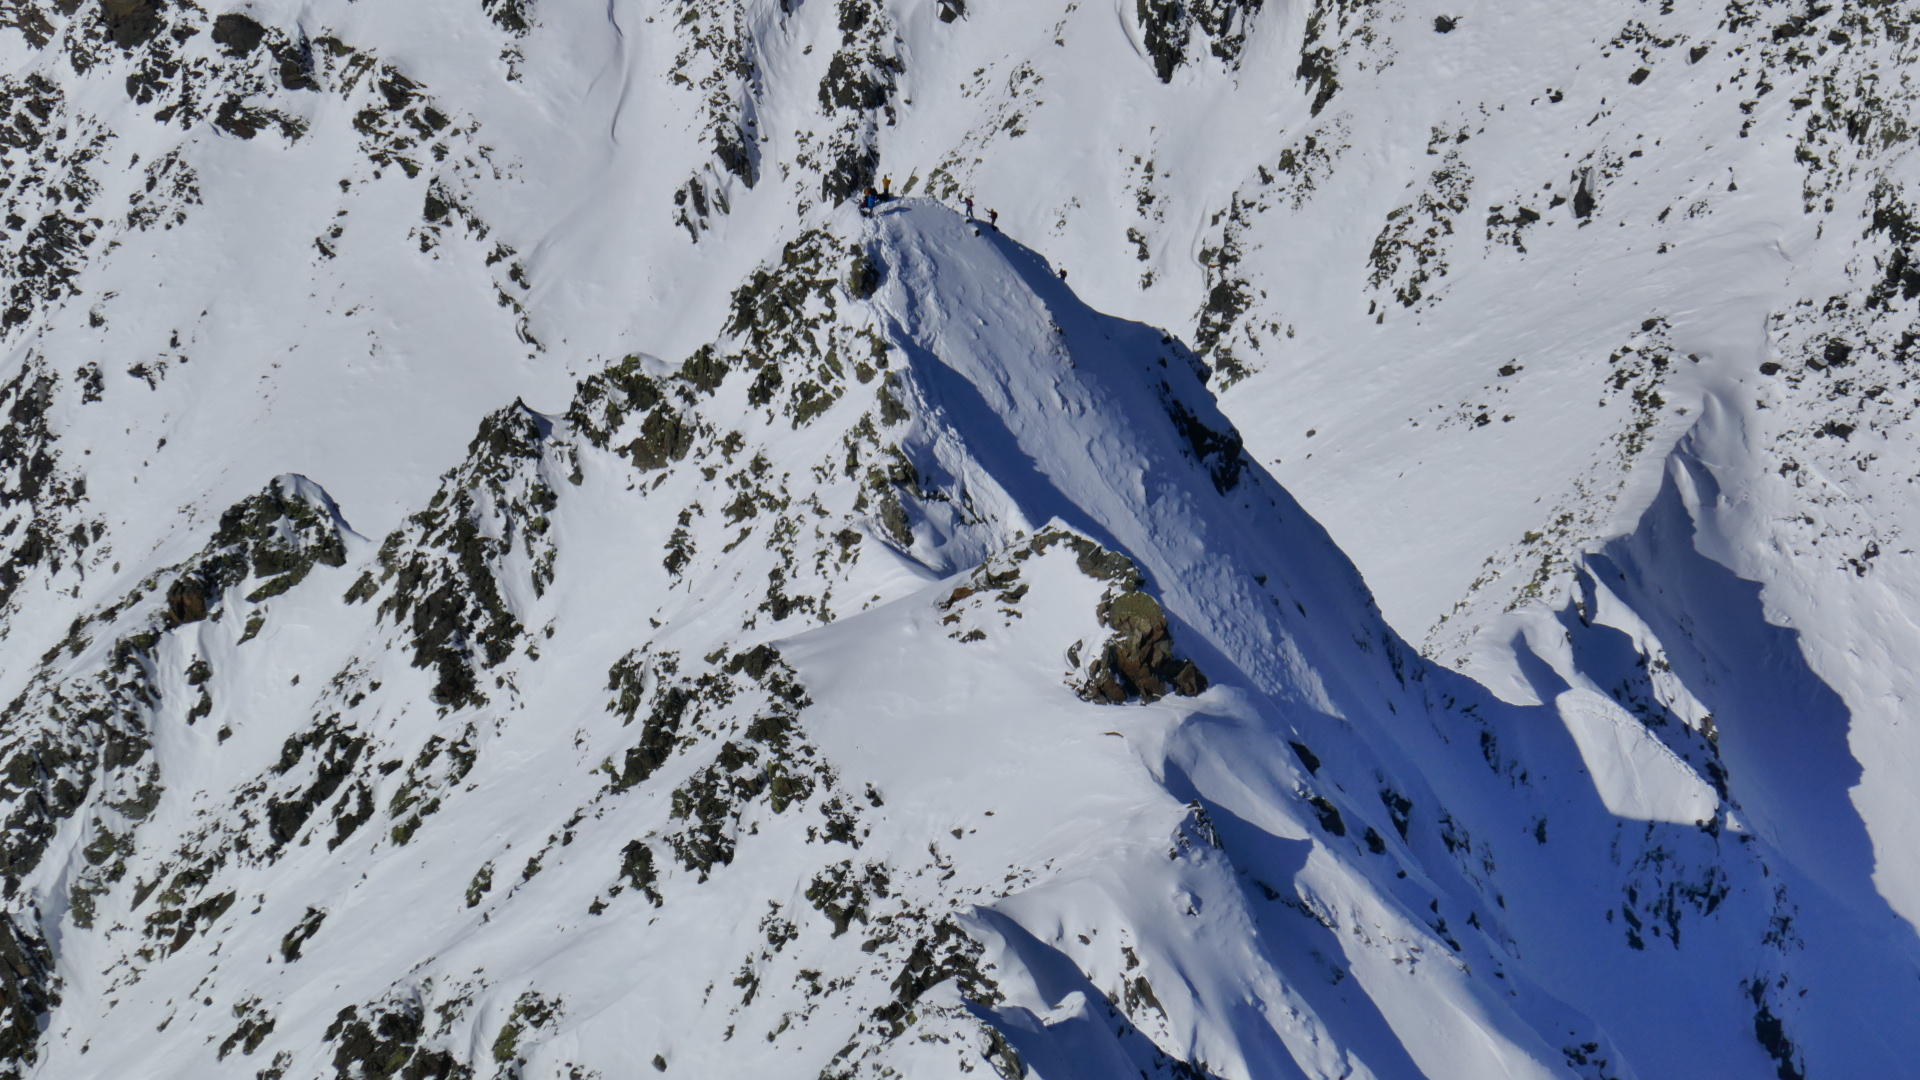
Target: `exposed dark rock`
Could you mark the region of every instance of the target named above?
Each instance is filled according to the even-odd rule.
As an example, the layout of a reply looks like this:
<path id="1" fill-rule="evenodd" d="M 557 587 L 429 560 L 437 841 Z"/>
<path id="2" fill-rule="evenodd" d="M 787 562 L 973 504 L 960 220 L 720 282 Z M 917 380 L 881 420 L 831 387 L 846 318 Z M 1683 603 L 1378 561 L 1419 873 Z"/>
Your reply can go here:
<path id="1" fill-rule="evenodd" d="M 721 671 L 709 672 L 694 680 L 682 678 L 657 697 L 663 719 L 684 710 L 686 718 L 672 720 L 684 732 L 696 732 L 678 752 L 685 753 L 694 745 L 719 746 L 711 761 L 682 782 L 671 794 L 672 817 L 680 824 L 664 838 L 678 862 L 704 879 L 714 867 L 732 862 L 743 811 L 762 797 L 775 814 L 807 801 L 817 791 L 832 789 L 833 776 L 803 737 L 797 717 L 812 701 L 774 648 L 764 646 L 733 656 Z M 819 806 L 826 823 L 808 830 L 823 839 L 857 844 L 853 816 L 840 798 L 831 798 Z M 764 692 L 764 702 L 747 723 L 733 722 L 717 733 L 708 726 L 716 715 L 741 715 L 745 710 L 733 706 L 741 694 Z M 642 739 L 641 755 L 629 755 L 629 769 L 636 774 L 646 769 L 653 753 Z M 671 693 L 674 686 L 693 691 L 686 701 Z M 730 676 L 745 674 L 754 681 L 746 684 Z"/>
<path id="2" fill-rule="evenodd" d="M 1366 6 L 1369 0 L 1317 0 L 1308 18 L 1296 76 L 1316 91 L 1310 109 L 1311 115 L 1318 116 L 1342 87 L 1338 76 L 1339 62 L 1350 46 L 1345 37 L 1354 9 Z"/>
<path id="3" fill-rule="evenodd" d="M 162 25 L 161 0 L 101 0 L 101 15 L 110 40 L 122 49 L 131 50 L 145 43 L 159 31 Z"/>
<path id="4" fill-rule="evenodd" d="M 215 20 L 212 35 L 213 41 L 222 46 L 227 55 L 238 58 L 250 54 L 264 39 L 266 32 L 264 27 L 244 14 L 228 13 L 220 16 Z"/>
<path id="5" fill-rule="evenodd" d="M 169 590 L 167 599 L 169 616 L 175 624 L 182 625 L 204 620 L 208 614 L 208 605 L 204 585 L 196 578 L 186 577 L 175 583 Z"/>
<path id="6" fill-rule="evenodd" d="M 652 850 L 643 842 L 636 840 L 628 843 L 622 851 L 622 863 L 620 875 L 631 887 L 643 893 L 658 907 L 662 904 L 662 896 L 655 887 L 657 877 Z"/>
<path id="7" fill-rule="evenodd" d="M 178 951 L 191 941 L 196 932 L 206 932 L 233 906 L 237 899 L 235 892 L 228 891 L 214 895 L 189 906 L 163 905 L 161 910 L 148 918 L 146 927 L 148 935 L 162 940 L 161 955 L 169 955 Z M 204 884 L 204 875 L 196 871 L 191 873 L 195 884 Z M 178 890 L 188 887 L 177 877 L 172 888 Z"/>
<path id="8" fill-rule="evenodd" d="M 285 592 L 304 580 L 316 564 L 337 567 L 345 565 L 344 524 L 329 498 L 301 491 L 301 478 L 289 476 L 279 478 L 259 494 L 233 506 L 222 515 L 219 528 L 195 573 L 209 603 L 219 589 L 240 584 L 250 576 L 267 579 L 246 598 L 254 603 Z"/>
<path id="9" fill-rule="evenodd" d="M 1224 494 L 1236 487 L 1246 464 L 1243 452 L 1243 440 L 1230 426 L 1224 431 L 1216 431 L 1205 424 L 1196 415 L 1177 400 L 1169 400 L 1168 407 L 1170 416 L 1195 456 L 1207 469 L 1217 491 Z"/>
<path id="10" fill-rule="evenodd" d="M 58 575 L 69 550 L 59 539 L 79 525 L 73 510 L 86 491 L 83 479 L 70 479 L 60 472 L 53 433 L 46 424 L 46 412 L 54 399 L 54 379 L 34 356 L 0 390 L 0 405 L 7 422 L 0 426 L 0 478 L 0 512 L 17 506 L 27 511 L 12 534 L 0 534 L 0 618 L 18 587 L 37 569 L 46 575 Z"/>
<path id="11" fill-rule="evenodd" d="M 55 29 L 48 10 L 36 3 L 15 1 L 0 7 L 0 28 L 18 29 L 33 49 L 43 49 L 50 41 Z M 64 0 L 72 8 L 77 8 L 79 0 Z"/>
<path id="12" fill-rule="evenodd" d="M 269 833 L 276 847 L 285 845 L 295 839 L 314 810 L 333 796 L 352 773 L 367 742 L 365 737 L 327 722 L 286 740 L 275 772 L 284 775 L 298 766 L 310 749 L 316 753 L 315 777 L 305 788 L 285 797 L 269 800 L 267 807 Z"/>
<path id="13" fill-rule="evenodd" d="M 313 61 L 310 47 L 304 45 L 296 46 L 289 43 L 282 43 L 275 46 L 274 53 L 279 62 L 278 73 L 282 87 L 294 91 L 318 91 L 322 87 L 314 80 Z M 429 118 L 437 113 L 430 105 L 422 111 Z M 443 125 L 429 124 L 438 131 Z"/>
<path id="14" fill-rule="evenodd" d="M 823 149 L 822 196 L 831 203 L 839 203 L 877 185 L 878 167 L 877 133 L 880 123 L 892 123 L 896 118 L 892 100 L 905 65 L 893 52 L 892 27 L 884 7 L 869 0 L 841 0 L 839 10 L 843 44 L 831 59 L 817 91 L 821 106 L 838 123 Z"/>
<path id="15" fill-rule="evenodd" d="M 832 166 L 822 174 L 822 195 L 828 202 L 837 204 L 862 193 L 867 188 L 876 186 L 879 158 L 877 150 L 863 145 L 842 147 L 833 160 Z"/>
<path id="16" fill-rule="evenodd" d="M 1136 11 L 1146 49 L 1154 65 L 1156 74 L 1163 83 L 1170 82 L 1175 68 L 1183 62 L 1191 21 L 1184 4 L 1179 0 L 1136 0 Z"/>
<path id="17" fill-rule="evenodd" d="M 664 468 L 672 462 L 683 460 L 692 449 L 697 429 L 670 406 L 663 403 L 654 408 L 644 419 L 639 436 L 620 451 L 635 467 L 644 471 Z"/>
<path id="18" fill-rule="evenodd" d="M 470 722 L 457 739 L 450 739 L 441 735 L 430 736 L 408 769 L 406 776 L 389 802 L 388 813 L 397 821 L 390 834 L 396 844 L 405 844 L 442 805 L 441 794 L 458 785 L 471 771 L 478 757 L 478 751 L 474 744 L 475 728 Z"/>
<path id="19" fill-rule="evenodd" d="M 0 1074 L 20 1076 L 7 1066 L 31 1066 L 36 1060 L 41 1017 L 59 1003 L 51 955 L 42 939 L 25 935 L 11 914 L 0 913 Z"/>
<path id="20" fill-rule="evenodd" d="M 1755 1038 L 1776 1064 L 1776 1074 L 1780 1080 L 1804 1080 L 1805 1073 L 1798 1048 L 1787 1033 L 1785 1023 L 1772 1011 L 1768 999 L 1768 980 L 1755 978 L 1746 987 L 1755 1004 L 1754 1025 Z"/>
<path id="21" fill-rule="evenodd" d="M 299 922 L 284 935 L 281 950 L 283 960 L 291 962 L 301 959 L 303 944 L 317 934 L 326 916 L 326 912 L 309 907 Z"/>
<path id="22" fill-rule="evenodd" d="M 885 104 L 892 87 L 889 69 L 866 66 L 846 52 L 835 53 L 819 86 L 819 100 L 823 110 L 846 109 L 859 110 L 879 108 Z"/>
<path id="23" fill-rule="evenodd" d="M 283 477 L 222 515 L 219 529 L 199 556 L 164 573 L 176 574 L 161 606 L 148 603 L 134 619 L 123 615 L 156 586 L 151 579 L 115 605 L 73 623 L 66 641 L 45 655 L 41 671 L 0 717 L 8 765 L 0 779 L 0 804 L 8 808 L 0 839 L 0 868 L 8 895 L 42 858 L 61 821 L 77 812 L 98 789 L 100 803 L 132 821 L 144 820 L 158 807 L 163 791 L 148 732 L 167 703 L 157 680 L 157 650 L 167 630 L 218 616 L 225 591 L 256 574 L 272 576 L 254 597 L 288 588 L 317 563 L 344 563 L 343 524 L 326 496 L 296 477 Z M 234 900 L 231 893 L 191 899 L 207 883 L 200 870 L 189 868 L 162 895 L 162 910 L 148 919 L 147 934 L 157 952 L 169 953 L 221 917 Z M 91 897 L 125 872 L 123 837 L 104 829 L 89 851 L 98 856 L 78 876 L 69 890 L 81 925 L 90 917 Z M 94 632 L 114 634 L 105 667 L 69 673 L 59 661 L 63 655 L 78 656 Z M 199 686 L 201 703 L 177 713 L 190 723 L 213 710 L 204 686 L 212 671 L 202 660 L 189 665 L 187 686 Z M 268 815 L 290 836 L 312 810 L 309 806 Z M 248 626 L 255 629 L 265 618 L 255 611 Z"/>
<path id="24" fill-rule="evenodd" d="M 857 921 L 864 925 L 868 920 L 868 905 L 873 898 L 884 898 L 889 895 L 890 879 L 883 864 L 870 863 L 858 872 L 850 861 L 843 861 L 821 871 L 810 883 L 804 895 L 810 904 L 828 918 L 833 927 L 832 936 L 840 937 Z"/>
<path id="25" fill-rule="evenodd" d="M 740 178 L 746 187 L 751 189 L 758 180 L 757 154 L 753 142 L 737 123 L 724 123 L 716 126 L 713 134 L 715 155 L 726 171 Z"/>
<path id="26" fill-rule="evenodd" d="M 1590 218 L 1597 204 L 1591 185 L 1591 173 L 1584 170 L 1576 175 L 1578 187 L 1572 201 L 1572 206 L 1575 216 L 1582 219 Z"/>
<path id="27" fill-rule="evenodd" d="M 235 1048 L 250 1056 L 275 1029 L 276 1021 L 259 1003 L 257 998 L 234 1005 L 234 1011 L 240 1022 L 233 1032 L 221 1043 L 216 1056 L 223 1061 Z"/>
<path id="28" fill-rule="evenodd" d="M 1303 744 L 1295 741 L 1289 741 L 1289 745 L 1296 757 L 1308 771 L 1310 775 L 1316 775 L 1321 765 L 1321 760 L 1314 754 L 1312 750 Z"/>
<path id="29" fill-rule="evenodd" d="M 855 254 L 850 264 L 846 282 L 849 293 L 859 299 L 868 299 L 875 293 L 881 282 L 881 276 L 879 268 L 863 251 Z"/>
<path id="30" fill-rule="evenodd" d="M 1187 60 L 1194 29 L 1200 31 L 1214 56 L 1236 67 L 1243 49 L 1249 21 L 1262 8 L 1264 0 L 1136 0 L 1136 16 L 1147 52 L 1161 82 L 1170 82 L 1175 69 Z"/>
<path id="31" fill-rule="evenodd" d="M 1322 796 L 1314 796 L 1308 800 L 1315 810 L 1322 828 L 1334 836 L 1344 836 L 1348 832 L 1338 808 Z"/>
<path id="32" fill-rule="evenodd" d="M 1081 689 L 1082 697 L 1104 703 L 1121 703 L 1136 697 L 1149 703 L 1171 694 L 1198 696 L 1209 683 L 1192 661 L 1176 659 L 1165 613 L 1156 600 L 1145 592 L 1125 592 L 1104 605 L 1101 622 L 1115 632 L 1100 656 L 1093 661 L 1087 683 Z"/>
<path id="33" fill-rule="evenodd" d="M 758 682 L 764 680 L 768 672 L 781 662 L 780 653 L 772 645 L 760 644 L 749 650 L 736 654 L 729 661 L 725 669 L 731 674 L 744 673 Z"/>
<path id="34" fill-rule="evenodd" d="M 1380 793 L 1383 804 L 1387 807 L 1396 830 L 1405 841 L 1408 837 L 1414 805 L 1408 798 L 1389 788 L 1383 788 Z"/>
<path id="35" fill-rule="evenodd" d="M 483 0 L 482 7 L 500 28 L 515 36 L 523 36 L 531 29 L 534 0 Z"/>
<path id="36" fill-rule="evenodd" d="M 554 551 L 547 518 L 559 501 L 541 466 L 550 450 L 563 463 L 571 450 L 552 441 L 552 423 L 518 402 L 483 419 L 465 462 L 447 476 L 427 509 L 410 516 L 404 528 L 388 537 L 380 551 L 380 590 L 392 587 L 379 606 L 379 614 L 410 630 L 414 647 L 413 665 L 438 672 L 432 700 L 451 709 L 486 702 L 473 666 L 494 667 L 512 655 L 525 630 L 500 589 L 498 564 L 515 544 L 523 548 L 534 563 L 531 584 L 537 596 L 552 580 Z M 356 584 L 354 595 L 367 596 L 367 591 Z"/>
<path id="37" fill-rule="evenodd" d="M 1214 56 L 1237 68 L 1251 21 L 1262 8 L 1265 0 L 1190 0 L 1190 5 L 1196 25 L 1211 39 L 1210 50 Z"/>
<path id="38" fill-rule="evenodd" d="M 250 140 L 257 135 L 268 118 L 244 105 L 238 97 L 229 96 L 221 103 L 214 120 L 215 126 L 241 139 Z"/>
<path id="39" fill-rule="evenodd" d="M 684 687 L 674 686 L 666 689 L 657 698 L 653 709 L 644 724 L 640 744 L 626 751 L 622 769 L 613 786 L 615 792 L 627 790 L 645 780 L 666 761 L 672 752 L 687 708 L 695 699 L 695 692 Z"/>
<path id="40" fill-rule="evenodd" d="M 1167 617 L 1157 601 L 1141 589 L 1143 579 L 1137 566 L 1128 557 L 1106 549 L 1080 534 L 1049 527 L 1006 555 L 1015 566 L 1062 543 L 1076 552 L 1076 568 L 1089 576 L 1113 585 L 1097 611 L 1101 624 L 1115 632 L 1089 665 L 1087 678 L 1075 688 L 1085 700 L 1116 704 L 1137 698 L 1150 702 L 1169 695 L 1196 696 L 1205 690 L 1209 682 L 1192 661 L 1176 659 Z M 950 606 L 984 589 L 1001 589 L 1016 581 L 1017 570 L 999 576 L 987 572 L 998 562 L 990 562 L 975 572 L 975 587 L 958 587 L 943 606 Z"/>
<path id="41" fill-rule="evenodd" d="M 363 1018 L 358 1007 L 349 1006 L 341 1010 L 324 1034 L 325 1041 L 338 1043 L 332 1062 L 339 1080 L 468 1080 L 473 1070 L 459 1062 L 449 1051 L 428 1049 L 419 1045 L 426 1032 L 420 1005 L 403 998 L 366 1007 L 370 1017 Z"/>

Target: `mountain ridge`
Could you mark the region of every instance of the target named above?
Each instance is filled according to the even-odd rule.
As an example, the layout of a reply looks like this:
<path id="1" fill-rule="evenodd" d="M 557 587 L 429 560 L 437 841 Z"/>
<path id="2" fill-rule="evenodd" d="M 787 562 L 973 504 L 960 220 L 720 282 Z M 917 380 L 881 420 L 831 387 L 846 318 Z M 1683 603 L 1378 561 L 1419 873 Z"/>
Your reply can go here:
<path id="1" fill-rule="evenodd" d="M 368 5 L 32 0 L 0 15 L 4 408 L 0 453 L 0 696 L 5 709 L 1 1074 L 425 1078 L 646 1074 L 1362 1077 L 1910 1074 L 1914 949 L 1906 735 L 1911 311 L 1911 4 L 1426 5 L 1390 0 L 1010 4 L 800 0 Z M 864 219 L 847 198 L 876 183 L 902 195 Z"/>
<path id="2" fill-rule="evenodd" d="M 993 1068 L 1069 1076 L 1119 1061 L 1166 1075 L 1562 1075 L 1584 1057 L 1599 1075 L 1628 1076 L 1634 1054 L 1766 1057 L 1751 1025 L 1773 1023 L 1781 1064 L 1847 1051 L 1767 984 L 1739 982 L 1755 941 L 1778 932 L 1782 897 L 1762 882 L 1802 880 L 1716 796 L 1709 822 L 1648 826 L 1617 923 L 1566 905 L 1570 874 L 1604 890 L 1621 827 L 1573 783 L 1597 758 L 1399 642 L 1332 541 L 1252 464 L 1225 480 L 1190 426 L 1216 420 L 1188 353 L 1165 335 L 1081 308 L 1040 259 L 943 208 L 910 200 L 840 225 L 862 238 L 852 249 L 823 233 L 739 291 L 726 342 L 673 370 L 627 360 L 584 382 L 564 417 L 512 405 L 489 417 L 434 501 L 373 551 L 307 481 L 275 480 L 179 582 L 161 572 L 118 620 L 147 625 L 109 647 L 76 628 L 74 665 L 44 677 L 71 686 L 104 661 L 127 735 L 68 819 L 40 827 L 64 863 L 61 999 L 37 1068 L 119 1071 L 157 1047 L 89 1045 L 85 1015 L 146 1013 L 185 1034 L 159 1060 L 279 1075 L 528 1075 L 657 1067 L 860 1075 Z M 1151 595 L 1174 645 L 1214 683 L 1200 696 L 1126 708 L 1081 701 L 1122 595 Z M 1722 953 L 1713 1046 L 1660 1001 L 1562 997 L 1626 939 L 1640 955 L 1683 932 Z M 643 513 L 732 461 L 732 524 Z M 648 576 L 688 583 L 637 648 L 607 633 Z M 1824 909 L 1817 926 L 1858 987 L 1880 934 Z M 828 452 L 809 485 L 760 466 L 781 443 Z M 1837 993 L 1826 967 L 1779 941 L 1779 976 Z M 717 968 L 701 928 L 731 923 L 760 944 Z M 681 564 L 620 570 L 636 524 Z M 1716 984 L 1693 951 L 1673 989 L 1683 999 Z M 806 538 L 786 523 L 794 505 L 838 510 Z M 858 257 L 881 279 L 868 303 L 843 290 Z M 306 974 L 318 963 L 361 986 L 344 1001 Z M 1025 469 L 971 462 L 974 445 L 1031 456 Z M 597 962 L 617 941 L 636 958 L 622 984 Z M 1111 541 L 1033 517 L 1064 506 Z M 200 980 L 184 1002 L 160 975 L 191 966 Z M 1528 941 L 1600 939 L 1529 961 Z M 536 717 L 573 715 L 570 752 Z M 301 712 L 313 719 L 290 734 L 259 718 Z M 741 995 L 721 1010 L 699 970 Z M 1793 909 L 1822 908 L 1818 889 L 1797 884 Z M 1541 851 L 1511 865 L 1494 853 L 1521 842 Z M 1232 1000 L 1284 1001 L 1283 1013 L 1248 1012 Z M 376 942 L 432 941 L 430 958 Z M 726 1035 L 758 1017 L 767 1038 Z"/>

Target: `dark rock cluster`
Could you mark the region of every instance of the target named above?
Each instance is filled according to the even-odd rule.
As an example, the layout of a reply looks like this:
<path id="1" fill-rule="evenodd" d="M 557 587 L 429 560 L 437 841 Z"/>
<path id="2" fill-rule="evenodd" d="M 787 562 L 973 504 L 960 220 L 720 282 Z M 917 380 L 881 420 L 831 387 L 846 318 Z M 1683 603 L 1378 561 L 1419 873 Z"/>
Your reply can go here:
<path id="1" fill-rule="evenodd" d="M 1191 698 L 1203 692 L 1209 683 L 1193 661 L 1177 659 L 1166 615 L 1159 603 L 1146 592 L 1132 591 L 1123 593 L 1102 606 L 1101 621 L 1115 633 L 1091 664 L 1089 678 L 1080 691 L 1090 701 L 1117 704 L 1136 698 L 1149 703 L 1172 694 Z"/>

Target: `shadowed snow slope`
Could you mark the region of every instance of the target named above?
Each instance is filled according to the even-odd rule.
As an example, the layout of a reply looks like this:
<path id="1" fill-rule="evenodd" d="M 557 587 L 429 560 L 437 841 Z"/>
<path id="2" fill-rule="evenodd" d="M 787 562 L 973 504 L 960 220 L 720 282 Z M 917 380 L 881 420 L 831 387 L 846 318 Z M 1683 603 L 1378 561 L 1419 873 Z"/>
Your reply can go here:
<path id="1" fill-rule="evenodd" d="M 1906 1075 L 1920 1055 L 1913 934 L 1866 882 L 1871 858 L 1848 811 L 1844 749 L 1813 746 L 1795 773 L 1794 729 L 1754 721 L 1720 753 L 1708 714 L 1841 708 L 1808 671 L 1743 668 L 1754 649 L 1792 650 L 1729 571 L 1692 565 L 1702 483 L 1682 460 L 1639 533 L 1592 560 L 1581 618 L 1532 627 L 1522 666 L 1544 705 L 1512 705 L 1421 657 L 1386 625 L 1357 573 L 1322 530 L 1240 447 L 1189 349 L 1164 331 L 1090 310 L 1036 253 L 937 204 L 906 199 L 805 232 L 736 290 L 717 338 L 679 366 L 634 356 L 586 377 L 552 414 L 517 403 L 489 415 L 434 495 L 379 544 L 362 541 L 313 479 L 284 476 L 221 515 L 189 554 L 142 567 L 134 590 L 85 616 L 24 672 L 6 718 L 7 1055 L 20 1075 L 310 1077 L 916 1076 L 1417 1078 Z M 1644 650 L 1692 634 L 1701 647 L 1661 668 L 1703 705 L 1655 724 L 1626 714 L 1609 683 L 1645 673 Z M 1680 588 L 1708 590 L 1725 626 L 1694 623 Z"/>

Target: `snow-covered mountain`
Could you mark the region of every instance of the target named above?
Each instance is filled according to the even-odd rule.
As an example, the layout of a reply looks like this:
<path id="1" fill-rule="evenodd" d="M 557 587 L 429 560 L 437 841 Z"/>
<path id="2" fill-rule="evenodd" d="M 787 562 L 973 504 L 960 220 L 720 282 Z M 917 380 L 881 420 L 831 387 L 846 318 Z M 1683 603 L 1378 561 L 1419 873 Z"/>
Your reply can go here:
<path id="1" fill-rule="evenodd" d="M 1920 571 L 1901 537 L 1916 510 L 1914 61 L 1920 9 L 1908 0 L 1422 4 L 1407 0 L 488 0 L 470 2 L 16 0 L 0 10 L 0 871 L 0 1076 L 392 1080 L 638 1076 L 1177 1078 L 1880 1077 L 1920 1075 L 1920 798 L 1911 779 Z"/>

